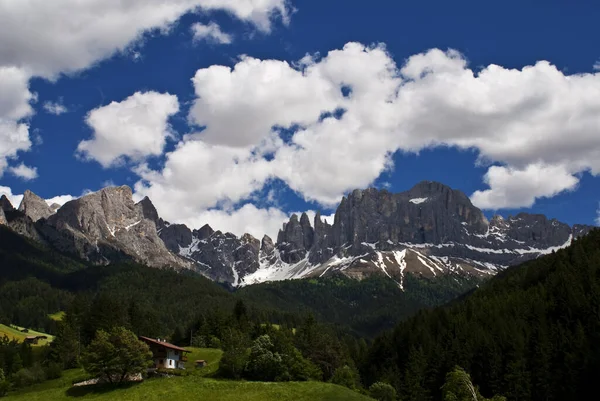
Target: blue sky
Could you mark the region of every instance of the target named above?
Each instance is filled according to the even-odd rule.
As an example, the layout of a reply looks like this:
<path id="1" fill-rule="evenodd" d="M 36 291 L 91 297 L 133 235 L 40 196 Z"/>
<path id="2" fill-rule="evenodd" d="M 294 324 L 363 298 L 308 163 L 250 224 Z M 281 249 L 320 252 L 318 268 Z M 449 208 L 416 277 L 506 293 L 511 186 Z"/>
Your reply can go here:
<path id="1" fill-rule="evenodd" d="M 574 4 L 556 1 L 453 2 L 335 1 L 330 2 L 269 0 L 178 0 L 163 8 L 161 0 L 131 1 L 132 9 L 123 9 L 114 1 L 92 1 L 67 13 L 53 12 L 52 6 L 38 0 L 19 6 L 0 0 L 0 79 L 0 93 L 0 122 L 11 128 L 0 128 L 1 157 L 5 161 L 0 186 L 14 195 L 29 189 L 48 199 L 60 195 L 77 195 L 109 185 L 131 185 L 138 196 L 149 195 L 165 218 L 198 227 L 205 222 L 227 231 L 271 234 L 290 212 L 321 209 L 325 215 L 332 213 L 339 198 L 353 188 L 372 185 L 395 192 L 403 191 L 422 180 L 436 180 L 466 192 L 490 216 L 495 212 L 507 215 L 523 211 L 543 213 L 569 223 L 595 223 L 600 195 L 600 75 L 594 75 L 600 55 L 596 37 L 600 6 L 591 1 Z M 319 119 L 320 113 L 344 109 L 337 118 Z M 194 30 L 217 35 L 194 38 Z M 28 129 L 15 141 L 17 126 Z M 75 0 L 60 0 L 64 10 Z"/>

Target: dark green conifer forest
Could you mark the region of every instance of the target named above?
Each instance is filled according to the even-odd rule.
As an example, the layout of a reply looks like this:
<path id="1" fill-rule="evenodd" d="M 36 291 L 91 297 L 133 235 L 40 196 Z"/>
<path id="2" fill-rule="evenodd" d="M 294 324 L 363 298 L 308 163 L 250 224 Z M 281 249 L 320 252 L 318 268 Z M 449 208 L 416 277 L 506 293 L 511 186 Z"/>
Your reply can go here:
<path id="1" fill-rule="evenodd" d="M 431 311 L 423 311 L 397 326 L 394 330 L 379 337 L 370 349 L 362 370 L 366 382 L 384 381 L 394 385 L 402 400 L 439 400 L 446 375 L 456 364 L 468 371 L 484 396 L 503 395 L 509 400 L 528 401 L 573 400 L 586 399 L 593 393 L 600 369 L 600 230 L 595 230 L 586 237 L 576 240 L 571 247 L 505 271 L 463 299 Z"/>

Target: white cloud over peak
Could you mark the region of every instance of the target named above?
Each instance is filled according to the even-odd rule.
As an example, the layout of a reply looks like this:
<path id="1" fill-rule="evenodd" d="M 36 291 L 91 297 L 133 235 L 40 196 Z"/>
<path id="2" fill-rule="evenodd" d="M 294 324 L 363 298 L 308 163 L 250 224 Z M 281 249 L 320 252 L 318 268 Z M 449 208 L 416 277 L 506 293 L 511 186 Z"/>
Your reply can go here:
<path id="1" fill-rule="evenodd" d="M 43 103 L 43 107 L 46 112 L 50 114 L 57 115 L 57 116 L 68 112 L 68 110 L 66 106 L 62 103 L 62 99 L 57 102 L 50 102 L 50 101 Z"/>
<path id="2" fill-rule="evenodd" d="M 63 205 L 68 202 L 78 198 L 71 195 L 60 195 L 45 200 L 48 205 L 51 206 L 54 204 Z"/>
<path id="3" fill-rule="evenodd" d="M 123 162 L 125 157 L 137 163 L 149 156 L 156 156 L 162 154 L 167 139 L 171 134 L 171 129 L 168 123 L 168 118 L 178 112 L 179 104 L 176 96 L 154 92 L 137 92 L 121 102 L 113 102 L 108 105 L 97 108 L 89 112 L 86 118 L 86 122 L 93 130 L 93 138 L 79 142 L 77 150 L 84 158 L 97 161 L 105 168 Z"/>
<path id="4" fill-rule="evenodd" d="M 165 166 L 158 170 L 138 169 L 142 180 L 136 186 L 136 191 L 153 199 L 159 211 L 173 221 L 187 221 L 212 209 L 231 210 L 231 206 L 247 200 L 272 179 L 280 179 L 305 199 L 333 207 L 348 190 L 369 186 L 386 170 L 394 168 L 391 156 L 396 152 L 413 152 L 441 146 L 477 150 L 480 163 L 492 163 L 483 179 L 490 188 L 473 193 L 472 199 L 476 205 L 488 209 L 530 207 L 539 197 L 549 197 L 577 187 L 580 173 L 600 174 L 600 74 L 566 75 L 548 62 L 542 61 L 518 70 L 491 65 L 476 71 L 469 68 L 467 60 L 457 51 L 435 49 L 409 57 L 400 67 L 382 45 L 367 46 L 350 42 L 341 50 L 334 50 L 323 56 L 306 56 L 298 63 L 242 57 L 234 67 L 214 66 L 198 70 L 193 79 L 197 97 L 189 114 L 189 120 L 206 129 L 188 136 L 167 156 Z M 242 213 L 226 212 L 227 218 L 242 217 Z M 276 127 L 294 129 L 281 135 Z"/>
<path id="5" fill-rule="evenodd" d="M 191 26 L 194 41 L 200 41 L 204 40 L 210 43 L 223 44 L 229 44 L 233 42 L 233 36 L 222 31 L 219 25 L 211 21 L 209 24 L 196 23 Z"/>
<path id="6" fill-rule="evenodd" d="M 22 163 L 15 167 L 10 167 L 9 170 L 12 174 L 24 180 L 29 181 L 34 179 L 38 177 L 37 168 L 27 166 L 23 163 Z"/>
<path id="7" fill-rule="evenodd" d="M 537 164 L 532 164 L 521 170 L 509 167 L 491 166 L 483 179 L 489 185 L 491 189 L 475 192 L 471 197 L 473 203 L 484 209 L 498 209 L 509 208 L 532 207 L 538 197 L 552 197 L 564 191 L 575 189 L 578 183 L 578 179 L 567 171 L 563 166 L 548 166 Z"/>

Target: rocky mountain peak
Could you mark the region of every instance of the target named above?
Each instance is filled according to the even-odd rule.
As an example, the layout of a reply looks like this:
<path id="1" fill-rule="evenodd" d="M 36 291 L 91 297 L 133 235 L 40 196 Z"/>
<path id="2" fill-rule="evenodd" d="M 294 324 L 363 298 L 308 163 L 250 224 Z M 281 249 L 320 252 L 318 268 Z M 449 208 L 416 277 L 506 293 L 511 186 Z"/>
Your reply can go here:
<path id="1" fill-rule="evenodd" d="M 7 225 L 7 222 L 5 214 L 3 209 L 1 207 L 0 210 L 0 225 Z"/>
<path id="2" fill-rule="evenodd" d="M 264 235 L 261 242 L 261 246 L 260 251 L 266 254 L 271 254 L 275 248 L 273 241 L 268 235 Z"/>
<path id="3" fill-rule="evenodd" d="M 171 266 L 176 268 L 191 267 L 190 263 L 171 254 L 158 235 L 155 221 L 145 217 L 149 209 L 133 202 L 131 189 L 127 186 L 109 187 L 68 202 L 49 218 L 47 224 L 57 232 L 51 237 L 57 246 L 100 264 L 103 260 L 113 261 L 117 258 L 125 259 L 130 258 L 150 266 L 159 267 Z M 107 255 L 115 255 L 108 258 Z"/>
<path id="4" fill-rule="evenodd" d="M 157 211 L 150 199 L 146 195 L 141 201 L 136 204 L 141 210 L 144 217 L 149 220 L 154 221 L 157 226 L 159 225 L 159 216 Z"/>
<path id="5" fill-rule="evenodd" d="M 198 239 L 203 240 L 208 238 L 212 236 L 215 232 L 210 225 L 206 224 L 203 226 L 198 230 L 194 230 L 194 232 Z"/>
<path id="6" fill-rule="evenodd" d="M 0 208 L 4 211 L 11 211 L 15 210 L 15 209 L 10 201 L 6 196 L 7 195 L 2 195 L 0 198 Z"/>
<path id="7" fill-rule="evenodd" d="M 43 218 L 47 218 L 54 214 L 52 210 L 45 200 L 40 197 L 29 190 L 26 190 L 18 210 L 22 212 L 29 217 L 30 217 L 33 222 L 35 222 Z"/>

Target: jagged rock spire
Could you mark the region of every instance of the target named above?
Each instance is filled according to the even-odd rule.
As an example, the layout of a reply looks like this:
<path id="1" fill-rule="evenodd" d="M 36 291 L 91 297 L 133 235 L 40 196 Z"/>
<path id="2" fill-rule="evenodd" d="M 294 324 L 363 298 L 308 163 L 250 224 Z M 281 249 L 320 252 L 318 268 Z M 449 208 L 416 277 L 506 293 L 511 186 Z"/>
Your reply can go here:
<path id="1" fill-rule="evenodd" d="M 52 210 L 45 200 L 40 197 L 29 190 L 24 191 L 24 196 L 19 207 L 19 211 L 23 212 L 35 222 L 43 218 L 47 218 L 54 214 Z"/>

